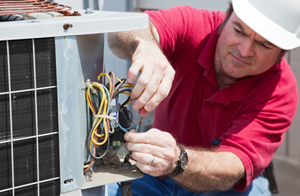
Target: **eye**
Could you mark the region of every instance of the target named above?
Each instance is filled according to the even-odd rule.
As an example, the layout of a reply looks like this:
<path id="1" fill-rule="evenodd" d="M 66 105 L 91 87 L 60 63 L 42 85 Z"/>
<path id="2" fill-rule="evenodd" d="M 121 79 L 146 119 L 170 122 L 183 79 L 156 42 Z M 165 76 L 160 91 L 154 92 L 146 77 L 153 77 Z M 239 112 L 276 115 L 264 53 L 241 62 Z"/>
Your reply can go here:
<path id="1" fill-rule="evenodd" d="M 235 28 L 234 27 L 235 32 L 240 34 L 241 32 L 239 29 Z"/>
<path id="2" fill-rule="evenodd" d="M 271 48 L 262 43 L 259 44 L 264 48 L 269 49 Z"/>

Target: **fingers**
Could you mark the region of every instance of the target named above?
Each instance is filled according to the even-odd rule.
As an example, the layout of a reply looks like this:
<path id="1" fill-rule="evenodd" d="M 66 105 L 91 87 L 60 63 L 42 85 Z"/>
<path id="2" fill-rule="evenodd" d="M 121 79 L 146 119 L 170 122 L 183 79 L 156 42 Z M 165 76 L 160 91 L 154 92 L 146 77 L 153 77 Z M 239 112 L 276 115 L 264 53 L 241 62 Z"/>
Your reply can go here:
<path id="1" fill-rule="evenodd" d="M 158 157 L 155 158 L 154 157 L 154 155 L 150 154 L 141 153 L 137 152 L 135 152 L 131 154 L 131 157 L 138 162 L 145 165 L 153 165 L 153 164 L 156 158 L 157 161 L 158 159 Z M 155 159 L 153 160 L 153 159 L 153 158 Z M 152 159 L 153 161 L 152 163 Z"/>
<path id="2" fill-rule="evenodd" d="M 144 107 L 146 111 L 151 111 L 157 107 L 161 101 L 167 97 L 171 88 L 172 82 L 174 78 L 175 72 L 170 66 L 165 69 L 165 68 L 161 69 L 157 69 L 153 70 L 151 66 L 145 66 L 145 68 L 142 73 L 135 86 L 131 93 L 131 98 L 133 99 L 137 98 L 133 105 L 133 109 L 138 110 Z"/>
<path id="3" fill-rule="evenodd" d="M 129 83 L 133 83 L 135 80 L 140 70 L 141 72 L 142 70 L 142 69 L 145 63 L 143 59 L 139 58 L 139 59 L 134 60 L 128 72 L 127 76 L 127 80 Z"/>
<path id="4" fill-rule="evenodd" d="M 149 174 L 153 176 L 161 176 L 166 174 L 166 168 L 168 168 L 167 171 L 169 170 L 171 163 L 171 161 L 167 161 L 163 159 L 150 154 L 147 154 L 135 152 L 131 154 L 133 155 L 132 156 L 136 161 L 136 166 L 143 172 Z"/>
<path id="5" fill-rule="evenodd" d="M 131 83 L 135 81 L 140 71 L 141 73 L 131 93 L 131 99 L 136 99 L 132 106 L 134 110 L 139 110 L 144 107 L 146 111 L 151 111 L 156 108 L 161 101 L 167 96 L 171 88 L 171 85 L 175 74 L 174 70 L 170 64 L 157 45 L 152 45 L 147 42 L 145 43 L 140 42 L 137 46 L 138 46 L 132 58 L 132 65 L 129 70 L 127 76 L 127 81 Z"/>
<path id="6" fill-rule="evenodd" d="M 147 104 L 154 94 L 156 94 L 162 80 L 163 76 L 162 72 L 157 70 L 157 69 L 153 71 L 150 66 L 147 66 L 143 71 L 134 88 L 131 93 L 133 99 L 139 96 L 139 97 L 135 102 L 132 107 L 137 110 L 144 107 L 147 111 L 151 111 L 153 109 L 150 107 Z M 146 107 L 144 106 L 148 106 L 148 107 Z"/>
<path id="7" fill-rule="evenodd" d="M 142 144 L 130 143 L 126 143 L 126 147 L 129 151 L 134 152 L 139 152 L 147 154 L 155 155 L 157 157 L 163 158 L 167 157 L 170 158 L 170 155 L 168 154 L 172 153 L 168 151 L 170 150 L 164 149 L 161 147 L 155 146 L 148 144 Z"/>
<path id="8" fill-rule="evenodd" d="M 144 107 L 145 107 L 146 111 L 151 111 L 157 107 L 160 103 L 162 101 L 166 98 L 169 93 L 169 92 L 171 88 L 172 82 L 174 78 L 173 74 L 172 76 L 168 76 L 164 77 L 160 84 L 158 89 L 157 90 L 154 94 L 152 98 L 146 103 Z M 143 93 L 142 97 L 144 95 Z"/>
<path id="9" fill-rule="evenodd" d="M 146 87 L 151 82 L 152 82 L 153 78 L 152 78 L 154 74 L 153 73 L 153 66 L 151 65 L 147 65 L 147 63 L 146 62 L 144 66 L 141 74 L 131 93 L 131 98 L 134 99 L 135 99 L 140 96 Z M 135 61 L 139 61 L 139 63 L 143 60 L 138 59 Z M 135 65 L 133 66 L 137 67 L 139 66 Z M 149 62 L 148 64 L 150 64 Z M 151 81 L 150 80 L 151 78 Z"/>
<path id="10" fill-rule="evenodd" d="M 126 133 L 124 137 L 127 142 L 134 143 L 149 144 L 153 146 L 163 147 L 166 148 L 176 146 L 176 142 L 174 138 L 168 133 L 167 132 L 163 132 L 157 129 L 150 129 L 149 131 L 142 133 L 132 132 Z M 133 149 L 129 149 L 130 151 Z"/>
<path id="11" fill-rule="evenodd" d="M 136 166 L 142 171 L 153 176 L 158 176 L 167 174 L 171 172 L 176 167 L 178 158 L 180 153 L 180 149 L 176 144 L 175 140 L 169 133 L 161 131 L 157 129 L 151 129 L 144 133 L 130 132 L 125 134 L 126 143 L 125 146 L 128 150 L 132 152 L 131 157 L 138 162 L 136 162 Z"/>

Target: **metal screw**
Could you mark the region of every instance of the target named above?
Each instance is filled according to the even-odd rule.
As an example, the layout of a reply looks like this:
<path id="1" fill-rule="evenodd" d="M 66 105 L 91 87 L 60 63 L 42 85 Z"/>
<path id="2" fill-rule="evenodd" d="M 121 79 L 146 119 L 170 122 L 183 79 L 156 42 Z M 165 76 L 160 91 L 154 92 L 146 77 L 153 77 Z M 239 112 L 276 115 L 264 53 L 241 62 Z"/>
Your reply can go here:
<path id="1" fill-rule="evenodd" d="M 71 15 L 74 16 L 81 16 L 81 14 L 77 11 L 73 11 L 75 12 Z"/>
<path id="2" fill-rule="evenodd" d="M 73 25 L 71 24 L 65 23 L 63 26 L 64 30 L 68 30 L 68 29 L 73 27 Z"/>

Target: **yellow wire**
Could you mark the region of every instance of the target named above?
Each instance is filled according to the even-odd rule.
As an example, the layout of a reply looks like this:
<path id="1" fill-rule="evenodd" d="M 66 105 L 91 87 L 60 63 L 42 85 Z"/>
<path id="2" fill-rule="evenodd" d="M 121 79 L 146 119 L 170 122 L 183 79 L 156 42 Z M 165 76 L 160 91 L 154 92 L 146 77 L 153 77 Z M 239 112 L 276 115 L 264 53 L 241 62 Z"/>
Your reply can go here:
<path id="1" fill-rule="evenodd" d="M 123 105 L 125 105 L 129 104 L 131 102 L 135 100 L 130 100 Z"/>
<path id="2" fill-rule="evenodd" d="M 130 87 L 134 87 L 136 85 L 128 83 L 125 82 L 124 84 L 130 86 Z M 120 78 L 115 77 L 116 80 L 120 82 L 122 82 L 122 80 L 118 79 Z"/>
<path id="3" fill-rule="evenodd" d="M 95 127 L 93 131 L 91 140 L 90 145 L 90 149 L 92 148 L 92 144 L 94 143 L 97 145 L 103 145 L 107 140 L 107 130 L 105 130 L 105 133 L 100 135 L 96 133 L 96 131 L 99 125 L 103 119 L 104 118 L 100 118 L 96 117 L 93 123 L 93 127 Z M 102 86 L 98 83 L 93 82 L 91 85 L 94 87 L 98 88 L 102 93 L 103 94 L 99 108 L 97 114 L 100 114 L 103 106 L 104 104 L 104 109 L 102 115 L 105 115 L 107 110 L 107 98 L 104 90 Z M 93 112 L 94 115 L 95 113 L 95 112 L 92 107 L 90 101 L 91 100 L 87 98 L 90 97 L 90 87 L 88 87 L 87 92 L 86 94 L 88 103 L 90 108 Z M 95 134 L 97 137 L 101 137 L 105 136 L 106 139 L 101 143 L 95 142 L 97 143 L 95 143 L 93 138 Z M 96 126 L 95 124 L 96 122 Z M 105 127 L 106 129 L 106 126 Z"/>
<path id="4" fill-rule="evenodd" d="M 121 92 L 120 94 L 124 94 L 130 96 L 130 93 L 125 92 Z M 119 91 L 116 91 L 117 94 Z"/>
<path id="5" fill-rule="evenodd" d="M 112 86 L 112 82 L 110 76 L 106 73 L 100 73 L 98 76 L 98 81 L 100 81 L 100 79 L 102 76 L 106 76 L 108 79 L 110 88 L 109 89 L 109 93 L 111 96 Z"/>
<path id="6" fill-rule="evenodd" d="M 97 145 L 103 145 L 105 142 L 106 144 L 106 142 L 108 138 L 108 134 L 105 120 L 104 123 L 102 124 L 104 124 L 105 138 L 103 141 L 104 142 L 98 143 L 98 142 L 94 140 L 94 137 L 95 131 L 93 131 L 91 139 L 94 144 Z"/>
<path id="7" fill-rule="evenodd" d="M 106 142 L 108 138 L 108 134 L 106 122 L 106 121 L 102 119 L 104 118 L 100 118 L 100 119 L 94 129 L 92 133 L 91 140 L 90 148 L 92 147 L 92 143 L 94 143 L 96 145 L 102 145 Z M 100 135 L 96 133 L 97 128 L 102 120 L 103 120 L 104 128 L 105 133 Z M 94 140 L 94 136 L 96 135 L 98 137 L 103 137 L 104 134 L 105 138 L 103 141 L 104 142 L 98 143 L 98 142 Z M 105 115 L 106 114 L 107 104 L 105 104 L 104 107 L 103 114 L 101 115 Z M 107 101 L 106 99 L 105 101 Z"/>
<path id="8" fill-rule="evenodd" d="M 106 118 L 100 117 L 102 118 L 96 117 L 94 118 L 93 124 L 94 130 L 93 128 L 90 143 L 90 148 L 91 150 L 93 144 L 96 145 L 102 145 L 106 143 L 108 139 L 108 134 L 107 123 L 105 119 Z M 102 110 L 102 115 L 106 115 L 107 113 L 108 99 L 110 99 L 110 97 L 107 97 L 102 85 L 96 82 L 91 82 L 91 86 L 97 88 L 101 91 L 102 95 L 101 102 L 98 111 L 95 111 L 95 108 L 93 108 L 91 94 L 91 89 L 90 85 L 87 89 L 86 94 L 86 98 L 89 106 L 91 110 L 94 115 L 97 113 L 99 116 Z M 110 76 L 106 73 L 100 73 L 98 76 L 98 81 L 100 81 L 100 78 L 103 76 L 107 77 L 109 84 L 109 93 L 111 97 L 112 92 L 112 80 Z M 99 134 L 97 133 L 97 129 L 102 121 L 103 121 L 104 132 L 103 134 Z M 126 86 L 121 86 L 120 89 L 128 88 L 132 88 L 136 85 L 132 84 L 126 82 L 122 84 Z M 103 141 L 101 142 L 96 142 L 98 141 L 94 139 L 95 135 L 98 138 L 105 137 Z M 123 82 L 119 78 L 115 77 L 116 81 Z M 130 93 L 123 92 L 120 94 L 130 95 Z M 88 168 L 90 164 L 86 165 L 84 165 L 84 169 Z M 134 100 L 129 100 L 125 105 L 133 101 Z"/>
<path id="9" fill-rule="evenodd" d="M 90 148 L 92 147 L 92 143 L 94 143 L 96 145 L 102 145 L 107 141 L 108 137 L 108 132 L 106 123 L 104 119 L 104 118 L 101 117 L 99 121 L 97 123 L 92 133 L 91 139 Z M 96 87 L 100 89 L 102 93 L 103 94 L 101 103 L 97 114 L 100 114 L 102 109 L 103 103 L 103 99 L 104 101 L 104 108 L 102 114 L 102 115 L 106 115 L 107 111 L 108 102 L 108 98 L 106 97 L 105 92 L 103 88 L 100 83 L 93 82 L 92 85 L 94 87 Z M 99 135 L 96 131 L 102 120 L 103 120 L 104 128 L 104 132 L 106 133 Z M 101 137 L 105 136 L 105 140 L 104 138 L 103 142 L 98 143 L 98 142 L 94 140 L 94 136 L 96 135 L 96 137 Z"/>
<path id="10" fill-rule="evenodd" d="M 116 80 L 120 82 L 122 82 L 119 78 L 115 77 Z"/>
<path id="11" fill-rule="evenodd" d="M 87 91 L 86 96 L 88 104 L 94 115 L 96 114 L 96 111 L 94 110 L 90 101 L 91 101 L 90 94 L 90 88 L 88 88 Z M 100 106 L 98 112 L 99 115 L 102 108 L 104 101 L 106 97 L 104 93 L 104 97 L 103 95 L 101 101 Z M 102 92 L 103 94 L 104 90 L 101 85 L 98 85 L 92 84 L 92 86 L 99 88 Z M 98 118 L 95 118 L 93 125 L 93 127 L 95 123 L 97 119 Z M 104 135 L 100 136 L 103 137 L 103 136 Z"/>
<path id="12" fill-rule="evenodd" d="M 93 108 L 90 102 L 91 98 L 89 94 L 90 94 L 90 88 L 89 86 L 86 92 L 86 98 L 89 106 L 93 113 L 94 115 L 95 111 L 93 109 Z"/>
<path id="13" fill-rule="evenodd" d="M 92 85 L 94 87 L 96 87 L 101 91 L 103 96 L 102 97 L 101 103 L 98 110 L 97 114 L 100 114 L 101 110 L 103 106 L 103 102 L 104 103 L 104 107 L 107 107 L 107 97 L 103 88 L 104 87 L 100 86 L 102 85 L 96 82 L 93 82 Z"/>
<path id="14" fill-rule="evenodd" d="M 131 86 L 122 86 L 118 89 L 130 88 L 134 88 Z"/>

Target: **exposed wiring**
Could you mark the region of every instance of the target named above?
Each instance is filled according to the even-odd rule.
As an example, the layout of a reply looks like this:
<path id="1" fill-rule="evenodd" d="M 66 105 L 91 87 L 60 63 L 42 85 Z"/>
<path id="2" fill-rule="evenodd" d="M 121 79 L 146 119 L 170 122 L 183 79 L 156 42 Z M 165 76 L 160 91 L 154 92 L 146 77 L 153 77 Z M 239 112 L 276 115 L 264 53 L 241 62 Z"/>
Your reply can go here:
<path id="1" fill-rule="evenodd" d="M 86 82 L 86 100 L 90 109 L 92 113 L 92 127 L 89 131 L 86 144 L 87 146 L 89 155 L 87 161 L 85 161 L 83 169 L 85 173 L 91 169 L 95 162 L 95 160 L 98 160 L 104 157 L 107 153 L 109 149 L 110 143 L 109 134 L 114 134 L 115 128 L 110 125 L 113 120 L 118 127 L 118 128 L 127 133 L 133 126 L 133 120 L 132 122 L 133 115 L 129 110 L 130 116 L 130 121 L 131 125 L 127 128 L 122 127 L 116 118 L 110 115 L 112 109 L 111 107 L 111 103 L 113 99 L 118 97 L 121 94 L 128 96 L 127 100 L 120 106 L 121 108 L 132 101 L 130 98 L 131 89 L 135 86 L 132 84 L 126 83 L 126 79 L 119 79 L 115 76 L 113 72 L 108 73 L 100 73 L 98 76 L 98 82 L 104 76 L 108 81 L 108 85 L 106 86 L 103 84 L 96 82 L 92 82 L 88 79 Z M 99 155 L 100 149 L 105 151 Z"/>

